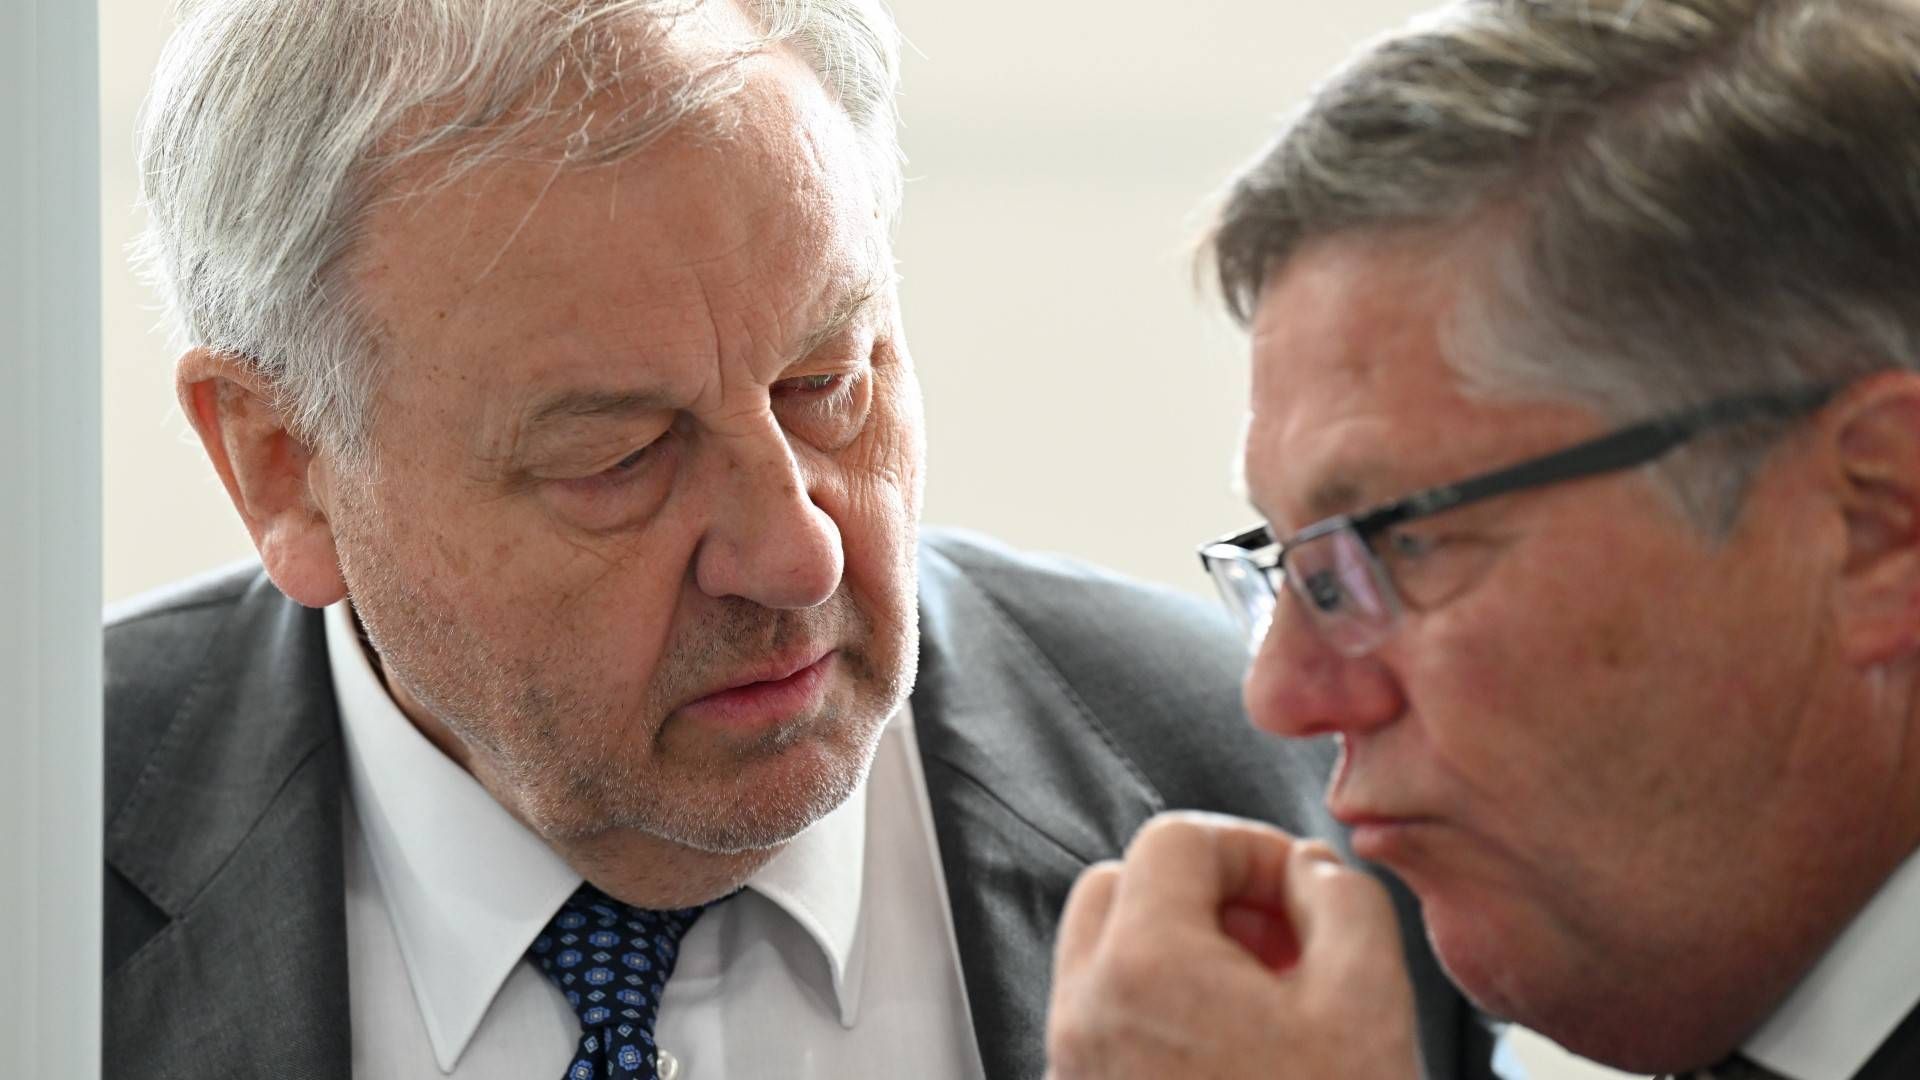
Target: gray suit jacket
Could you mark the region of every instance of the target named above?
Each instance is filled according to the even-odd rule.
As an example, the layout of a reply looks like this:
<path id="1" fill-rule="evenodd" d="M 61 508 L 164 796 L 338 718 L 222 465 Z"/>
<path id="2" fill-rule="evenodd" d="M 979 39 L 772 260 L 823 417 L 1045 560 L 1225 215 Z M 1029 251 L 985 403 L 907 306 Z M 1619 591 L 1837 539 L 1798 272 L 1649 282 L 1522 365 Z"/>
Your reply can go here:
<path id="1" fill-rule="evenodd" d="M 105 916 L 105 1075 L 126 1080 L 348 1077 L 349 1049 L 341 825 L 343 753 L 319 613 L 294 605 L 253 567 L 178 588 L 115 619 L 107 632 L 107 873 Z M 1100 575 L 1076 564 L 1018 557 L 977 538 L 929 532 L 920 553 L 923 652 L 912 706 L 977 1036 L 990 1078 L 1040 1076 L 1052 933 L 1071 882 L 1089 862 L 1115 856 L 1146 817 L 1168 807 L 1201 807 L 1265 818 L 1299 834 L 1338 837 L 1320 802 L 1332 752 L 1326 745 L 1277 743 L 1244 724 L 1236 691 L 1245 648 L 1210 605 Z M 1407 937 L 1422 1004 L 1422 1046 L 1434 1078 L 1489 1076 L 1489 1033 L 1439 975 L 1417 931 Z M 1416 917 L 1404 892 L 1396 893 L 1406 920 Z"/>

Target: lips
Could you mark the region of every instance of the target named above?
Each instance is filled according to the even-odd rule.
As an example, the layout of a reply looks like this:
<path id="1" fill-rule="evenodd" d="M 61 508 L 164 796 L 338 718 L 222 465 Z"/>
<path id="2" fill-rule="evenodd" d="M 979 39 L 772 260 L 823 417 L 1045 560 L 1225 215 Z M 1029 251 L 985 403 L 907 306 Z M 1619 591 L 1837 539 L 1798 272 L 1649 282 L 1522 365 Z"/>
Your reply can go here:
<path id="1" fill-rule="evenodd" d="M 834 650 L 815 647 L 791 650 L 727 681 L 703 694 L 696 702 L 731 691 L 756 685 L 778 683 L 789 679 L 826 658 Z"/>
<path id="2" fill-rule="evenodd" d="M 1356 850 L 1362 834 L 1387 834 L 1413 826 L 1433 823 L 1433 816 L 1405 804 L 1407 792 L 1404 785 L 1389 786 L 1386 791 L 1377 790 L 1384 785 L 1368 782 L 1381 774 L 1380 768 L 1369 769 L 1367 778 L 1363 779 L 1356 765 L 1357 749 L 1354 740 L 1342 737 L 1340 755 L 1326 799 L 1327 808 L 1334 818 L 1354 832 Z M 1398 793 L 1397 806 L 1375 798 L 1390 793 Z"/>
<path id="3" fill-rule="evenodd" d="M 1369 825 L 1398 824 L 1424 820 L 1424 815 L 1367 808 L 1329 801 L 1329 810 L 1335 819 L 1351 828 Z"/>
<path id="4" fill-rule="evenodd" d="M 755 668 L 729 677 L 723 684 L 675 710 L 681 718 L 725 728 L 750 731 L 776 727 L 815 710 L 823 698 L 830 673 L 838 658 L 837 651 L 813 648 L 783 654 Z"/>
<path id="5" fill-rule="evenodd" d="M 1396 855 L 1404 851 L 1406 843 L 1412 835 L 1435 824 L 1435 819 L 1426 816 L 1345 805 L 1330 804 L 1329 808 L 1334 817 L 1350 829 L 1349 839 L 1354 855 L 1371 862 L 1391 863 Z"/>

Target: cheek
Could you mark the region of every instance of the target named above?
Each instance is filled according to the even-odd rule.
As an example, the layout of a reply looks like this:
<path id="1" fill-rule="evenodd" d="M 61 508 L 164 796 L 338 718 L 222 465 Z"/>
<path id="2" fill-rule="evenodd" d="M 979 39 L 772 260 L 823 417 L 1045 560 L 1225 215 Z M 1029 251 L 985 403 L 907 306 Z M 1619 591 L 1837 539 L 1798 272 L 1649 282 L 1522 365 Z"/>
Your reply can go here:
<path id="1" fill-rule="evenodd" d="M 834 457 L 834 482 L 823 486 L 816 498 L 841 529 L 851 587 L 868 600 L 869 609 L 898 609 L 912 605 L 912 571 L 922 490 L 924 449 L 917 384 L 908 373 L 877 386 L 872 416 L 862 437 Z"/>
<path id="2" fill-rule="evenodd" d="M 832 457 L 838 491 L 833 493 L 851 516 L 874 519 L 884 527 L 918 519 L 925 447 L 918 385 L 910 370 L 896 365 L 877 372 L 872 406 L 867 425 L 859 437 Z M 859 522 L 842 522 L 844 526 L 859 526 Z"/>
<path id="3" fill-rule="evenodd" d="M 899 492 L 905 511 L 916 518 L 922 489 L 925 452 L 923 410 L 919 383 L 909 363 L 903 360 L 877 372 L 872 415 L 866 435 L 858 441 L 848 467 L 856 472 L 870 475 Z"/>
<path id="4" fill-rule="evenodd" d="M 1586 815 L 1606 806 L 1622 790 L 1640 786 L 1640 751 L 1647 747 L 1645 727 L 1658 722 L 1663 703 L 1655 692 L 1661 668 L 1673 658 L 1662 656 L 1656 633 L 1658 610 L 1618 602 L 1626 591 L 1587 588 L 1582 577 L 1562 563 L 1540 575 L 1512 565 L 1494 589 L 1466 596 L 1425 618 L 1417 664 L 1410 674 L 1410 699 L 1438 764 L 1470 791 L 1469 797 L 1481 806 L 1508 804 L 1504 819 L 1520 820 L 1511 807 L 1527 804 L 1529 813 Z"/>
<path id="5" fill-rule="evenodd" d="M 455 623 L 469 636 L 488 642 L 495 661 L 513 667 L 543 670 L 548 682 L 554 669 L 591 672 L 598 685 L 633 677 L 643 682 L 665 647 L 683 576 L 659 572 L 671 559 L 666 536 L 615 534 L 583 540 L 554 524 L 534 500 L 521 498 L 404 498 L 397 483 L 384 492 L 379 543 L 391 566 L 431 608 L 418 614 L 426 633 L 437 620 Z"/>
<path id="6" fill-rule="evenodd" d="M 1668 822 L 1714 800 L 1734 803 L 1781 737 L 1768 729 L 1780 719 L 1781 697 L 1799 666 L 1785 649 L 1751 650 L 1754 626 L 1784 626 L 1795 621 L 1784 606 L 1765 599 L 1779 591 L 1743 589 L 1720 562 L 1676 544 L 1656 549 L 1602 548 L 1613 539 L 1598 532 L 1560 543 L 1554 560 L 1503 566 L 1499 592 L 1464 599 L 1434 620 L 1432 660 L 1423 674 L 1435 700 L 1429 719 L 1437 757 L 1468 781 L 1481 805 L 1500 798 L 1512 805 L 1501 817 L 1532 832 L 1548 833 L 1538 819 L 1559 818 L 1591 832 L 1595 848 L 1608 848 L 1607 832 L 1623 850 L 1647 844 L 1650 837 L 1674 833 Z M 1730 595 L 1751 599 L 1730 605 Z"/>

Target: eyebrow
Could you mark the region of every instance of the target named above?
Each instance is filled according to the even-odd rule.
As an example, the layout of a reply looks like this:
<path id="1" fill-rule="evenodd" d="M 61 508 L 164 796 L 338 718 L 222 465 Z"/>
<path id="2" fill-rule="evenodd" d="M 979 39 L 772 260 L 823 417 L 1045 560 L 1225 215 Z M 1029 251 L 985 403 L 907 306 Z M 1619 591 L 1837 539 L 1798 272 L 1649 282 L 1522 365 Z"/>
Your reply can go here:
<path id="1" fill-rule="evenodd" d="M 789 359 L 790 364 L 801 360 L 844 333 L 864 315 L 884 292 L 887 282 L 883 275 L 875 275 L 850 288 L 843 293 L 828 316 L 799 342 Z"/>
<path id="2" fill-rule="evenodd" d="M 1361 509 L 1364 496 L 1363 483 L 1354 475 L 1337 475 L 1321 480 L 1310 490 L 1305 503 L 1311 520 L 1316 521 L 1339 514 L 1352 512 Z"/>
<path id="3" fill-rule="evenodd" d="M 531 432 L 560 421 L 622 418 L 669 410 L 675 407 L 663 394 L 649 390 L 571 390 L 543 399 L 528 412 L 523 430 Z M 877 275 L 844 292 L 826 317 L 803 337 L 795 347 L 788 363 L 797 362 L 843 334 L 863 316 L 884 291 L 885 280 Z"/>
<path id="4" fill-rule="evenodd" d="M 1298 532 L 1330 518 L 1343 515 L 1357 515 L 1380 505 L 1379 499 L 1368 500 L 1369 486 L 1377 490 L 1380 485 L 1374 480 L 1385 473 L 1378 464 L 1366 463 L 1356 469 L 1344 469 L 1318 480 L 1309 490 L 1302 505 L 1304 520 L 1288 524 L 1270 516 L 1249 493 L 1247 501 L 1253 512 L 1277 531 L 1284 528 L 1290 533 Z"/>
<path id="5" fill-rule="evenodd" d="M 663 396 L 658 393 L 639 391 L 575 390 L 561 393 L 545 400 L 529 414 L 525 427 L 531 431 L 558 421 L 581 419 L 617 418 L 665 410 L 671 407 Z"/>

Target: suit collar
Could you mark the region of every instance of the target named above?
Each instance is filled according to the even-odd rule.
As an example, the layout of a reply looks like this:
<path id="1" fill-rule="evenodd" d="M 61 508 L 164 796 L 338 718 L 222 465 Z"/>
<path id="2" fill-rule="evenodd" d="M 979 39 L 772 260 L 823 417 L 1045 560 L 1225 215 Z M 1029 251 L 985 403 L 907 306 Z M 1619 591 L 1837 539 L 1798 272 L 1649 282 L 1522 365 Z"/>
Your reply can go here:
<path id="1" fill-rule="evenodd" d="M 1920 1006 L 1907 1014 L 1902 1022 L 1879 1048 L 1853 1080 L 1907 1080 L 1920 1075 Z"/>
<path id="2" fill-rule="evenodd" d="M 950 901 L 968 995 L 986 1076 L 1035 1077 L 1044 1071 L 1044 1026 L 1053 928 L 1072 882 L 1087 863 L 1119 851 L 1141 822 L 1164 807 L 1160 796 L 1114 748 L 1099 722 L 1033 640 L 1004 608 L 933 547 L 923 545 L 920 560 L 921 663 L 914 699 L 918 739 Z"/>
<path id="3" fill-rule="evenodd" d="M 920 562 L 921 628 L 920 670 L 914 698 L 921 721 L 919 740 L 922 752 L 999 804 L 1006 813 L 1085 864 L 1122 849 L 1140 821 L 1165 808 L 1162 797 L 1118 749 L 1103 725 L 1075 692 L 1042 648 L 1002 605 L 934 547 L 923 547 Z"/>
<path id="4" fill-rule="evenodd" d="M 107 825 L 106 859 L 171 919 L 106 981 L 104 1048 L 109 1073 L 126 1078 L 238 1078 L 264 1075 L 345 1080 L 350 1059 L 341 850 L 341 750 L 319 616 L 290 602 L 261 573 L 240 596 L 123 806 Z M 221 1011 L 238 985 L 248 988 L 245 1021 Z"/>
<path id="5" fill-rule="evenodd" d="M 1801 1080 L 1854 1077 L 1882 1043 L 1920 1003 L 1920 980 L 1915 977 L 1914 957 L 1920 956 L 1920 851 L 1907 857 L 1758 1031 L 1743 1044 L 1741 1053 L 1770 1069 Z"/>

